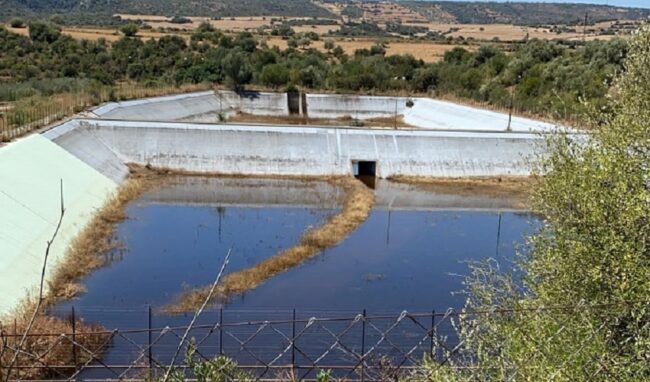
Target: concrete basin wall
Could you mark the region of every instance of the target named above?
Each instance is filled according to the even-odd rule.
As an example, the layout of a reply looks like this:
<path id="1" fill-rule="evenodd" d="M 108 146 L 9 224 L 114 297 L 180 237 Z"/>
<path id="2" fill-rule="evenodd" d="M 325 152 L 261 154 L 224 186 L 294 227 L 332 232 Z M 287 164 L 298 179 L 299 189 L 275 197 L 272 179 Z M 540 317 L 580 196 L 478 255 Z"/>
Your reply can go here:
<path id="1" fill-rule="evenodd" d="M 428 129 L 443 130 L 469 130 L 492 131 L 506 131 L 508 128 L 509 114 L 497 112 L 467 106 L 445 101 L 435 100 L 427 98 L 415 98 L 413 107 L 404 109 L 404 121 L 409 125 Z M 559 127 L 554 124 L 522 117 L 513 116 L 510 122 L 510 130 L 516 132 L 552 132 Z"/>
<path id="2" fill-rule="evenodd" d="M 219 118 L 218 114 L 230 115 L 240 112 L 257 115 L 281 116 L 289 114 L 287 93 L 256 92 L 250 91 L 236 93 L 232 91 L 203 92 L 183 94 L 171 96 L 149 98 L 129 101 L 110 103 L 105 104 L 92 110 L 93 114 L 103 119 L 133 120 L 140 121 L 177 121 L 200 122 L 217 122 Z"/>
<path id="3" fill-rule="evenodd" d="M 411 126 L 424 129 L 448 130 L 506 131 L 508 127 L 508 114 L 433 99 L 418 97 L 391 97 L 352 95 L 320 94 L 305 94 L 305 111 L 309 117 L 333 119 L 348 117 L 356 119 L 389 118 L 399 115 L 404 117 L 404 122 Z M 239 112 L 256 115 L 279 116 L 289 116 L 288 97 L 286 93 L 259 92 L 251 91 L 238 92 L 220 90 L 215 92 L 210 91 L 105 104 L 93 110 L 93 114 L 103 119 L 110 119 L 144 121 L 177 121 L 215 123 L 219 121 L 219 112 L 227 116 Z M 510 130 L 517 132 L 547 132 L 555 130 L 557 126 L 551 123 L 515 116 L 510 123 Z M 412 108 L 406 106 L 408 100 L 414 101 Z"/>
<path id="4" fill-rule="evenodd" d="M 306 99 L 308 116 L 312 118 L 325 118 L 334 119 L 344 117 L 351 117 L 357 119 L 366 119 L 388 117 L 405 114 L 407 97 L 390 97 L 347 95 L 323 94 L 307 94 Z"/>
<path id="5" fill-rule="evenodd" d="M 78 152 L 77 145 L 97 145 L 99 141 L 111 153 L 106 157 L 111 164 L 113 159 L 164 168 L 194 172 L 261 175 L 347 175 L 352 173 L 352 161 L 377 161 L 377 176 L 386 178 L 399 175 L 437 177 L 453 177 L 527 175 L 531 172 L 528 159 L 539 153 L 542 138 L 534 134 L 512 133 L 379 130 L 321 127 L 228 125 L 89 120 L 78 120 L 78 127 L 62 126 L 47 133 L 54 141 L 71 152 Z M 105 174 L 108 168 L 103 160 L 98 165 L 84 155 L 79 158 Z M 116 166 L 107 166 L 110 171 Z M 62 134 L 57 129 L 65 129 Z"/>
<path id="6" fill-rule="evenodd" d="M 30 293 L 34 296 L 38 287 L 47 244 L 54 234 L 60 215 L 60 182 L 63 181 L 63 197 L 66 210 L 59 233 L 52 245 L 49 256 L 47 278 L 63 257 L 72 240 L 92 218 L 95 212 L 117 188 L 116 183 L 49 139 L 40 135 L 34 135 L 11 143 L 0 149 L 0 315 L 9 311 Z"/>

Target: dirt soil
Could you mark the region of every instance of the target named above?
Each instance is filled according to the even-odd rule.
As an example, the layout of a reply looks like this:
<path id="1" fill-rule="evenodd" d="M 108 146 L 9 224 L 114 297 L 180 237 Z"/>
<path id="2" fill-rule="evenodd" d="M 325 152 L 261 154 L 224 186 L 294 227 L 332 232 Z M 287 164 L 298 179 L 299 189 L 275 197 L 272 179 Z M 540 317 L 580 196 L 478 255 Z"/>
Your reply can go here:
<path id="1" fill-rule="evenodd" d="M 244 113 L 238 113 L 237 115 L 228 118 L 228 122 L 235 123 L 252 123 L 277 124 L 327 126 L 336 126 L 365 127 L 370 128 L 393 129 L 397 125 L 397 129 L 404 128 L 414 128 L 404 122 L 403 116 L 398 115 L 397 120 L 392 117 L 374 118 L 362 120 L 357 120 L 350 117 L 345 117 L 332 119 L 320 118 L 311 118 L 297 115 L 291 116 L 263 116 Z"/>

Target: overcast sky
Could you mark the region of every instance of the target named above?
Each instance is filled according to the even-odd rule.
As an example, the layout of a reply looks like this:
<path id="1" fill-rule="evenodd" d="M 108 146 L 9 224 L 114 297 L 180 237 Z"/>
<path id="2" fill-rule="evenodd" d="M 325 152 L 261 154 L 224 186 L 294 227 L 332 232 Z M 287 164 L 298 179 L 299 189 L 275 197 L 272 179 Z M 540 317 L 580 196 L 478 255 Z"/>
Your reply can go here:
<path id="1" fill-rule="evenodd" d="M 595 4 L 604 4 L 616 6 L 640 7 L 645 8 L 650 8 L 650 0 L 509 0 L 515 2 L 534 2 L 557 3 L 572 3 Z M 505 0 L 470 0 L 473 1 L 487 2 L 491 1 L 508 2 Z M 444 1 L 453 1 L 451 0 L 441 0 Z"/>

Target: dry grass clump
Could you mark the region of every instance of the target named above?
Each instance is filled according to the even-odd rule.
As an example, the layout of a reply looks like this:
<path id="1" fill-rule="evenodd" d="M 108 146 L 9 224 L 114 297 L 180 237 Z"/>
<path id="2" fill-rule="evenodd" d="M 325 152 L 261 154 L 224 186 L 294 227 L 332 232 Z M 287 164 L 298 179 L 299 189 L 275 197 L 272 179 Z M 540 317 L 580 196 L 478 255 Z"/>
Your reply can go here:
<path id="1" fill-rule="evenodd" d="M 72 320 L 47 315 L 45 311 L 40 313 L 37 317 L 22 347 L 14 365 L 21 365 L 20 369 L 12 368 L 10 380 L 60 378 L 71 375 L 74 371 L 74 357 L 72 337 Z M 3 333 L 3 342 L 0 346 L 0 363 L 4 368 L 0 369 L 0 379 L 5 380 L 8 367 L 15 354 L 14 350 L 19 346 L 23 334 L 27 329 L 31 315 L 36 306 L 32 299 L 18 307 L 6 320 L 0 322 Z M 103 349 L 109 339 L 108 333 L 104 332 L 101 326 L 88 324 L 76 317 L 75 321 L 77 364 L 82 365 L 91 359 L 89 352 L 98 355 Z M 27 364 L 33 368 L 24 368 Z"/>
<path id="2" fill-rule="evenodd" d="M 414 185 L 417 187 L 429 192 L 459 195 L 472 196 L 478 195 L 487 197 L 506 198 L 512 201 L 513 206 L 524 208 L 530 206 L 530 197 L 538 180 L 536 177 L 518 177 L 514 176 L 492 177 L 454 178 L 431 177 L 397 176 L 388 179 L 394 182 Z"/>
<path id="3" fill-rule="evenodd" d="M 252 267 L 227 275 L 217 287 L 214 297 L 223 299 L 246 291 L 255 288 L 264 282 L 280 273 L 299 265 L 323 250 L 339 243 L 363 223 L 369 215 L 376 199 L 373 192 L 355 178 L 342 178 L 330 179 L 329 181 L 342 187 L 346 192 L 343 208 L 340 213 L 330 218 L 322 225 L 305 232 L 300 241 L 297 245 L 263 261 Z M 182 295 L 172 304 L 166 307 L 165 311 L 169 313 L 179 313 L 194 310 L 200 307 L 210 292 L 210 286 L 204 288 L 193 290 Z"/>
<path id="4" fill-rule="evenodd" d="M 94 270 L 103 266 L 107 263 L 108 259 L 100 255 L 117 248 L 122 244 L 115 238 L 114 233 L 119 223 L 127 218 L 125 210 L 128 203 L 138 197 L 145 191 L 164 182 L 162 177 L 133 165 L 131 169 L 131 175 L 114 196 L 107 201 L 104 205 L 95 215 L 88 225 L 74 238 L 63 260 L 57 266 L 48 282 L 48 293 L 47 300 L 49 304 L 73 297 L 85 291 L 84 287 L 79 280 Z"/>

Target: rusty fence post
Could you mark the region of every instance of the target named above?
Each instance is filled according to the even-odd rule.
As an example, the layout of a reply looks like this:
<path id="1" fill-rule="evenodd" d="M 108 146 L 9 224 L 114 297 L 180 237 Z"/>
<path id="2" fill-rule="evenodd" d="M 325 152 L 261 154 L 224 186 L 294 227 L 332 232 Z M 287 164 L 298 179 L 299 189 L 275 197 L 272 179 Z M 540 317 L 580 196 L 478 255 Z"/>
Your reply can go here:
<path id="1" fill-rule="evenodd" d="M 14 319 L 14 351 L 16 359 L 15 366 L 16 371 L 17 369 L 18 379 L 20 379 L 20 353 L 19 355 L 20 349 L 17 348 L 19 343 L 18 338 L 18 334 L 17 319 Z M 11 368 L 8 372 L 9 373 L 11 372 Z"/>
<path id="2" fill-rule="evenodd" d="M 362 325 L 361 346 L 361 382 L 365 381 L 365 344 L 366 322 L 366 309 L 364 309 L 362 313 Z"/>
<path id="3" fill-rule="evenodd" d="M 436 313 L 435 308 L 432 312 L 431 320 L 430 337 L 431 341 L 430 342 L 430 354 L 433 361 L 437 357 L 434 357 L 434 337 L 438 337 L 435 333 L 436 332 L 435 325 L 435 319 Z"/>
<path id="4" fill-rule="evenodd" d="M 224 307 L 220 308 L 219 328 L 219 354 L 222 355 L 223 355 L 223 308 Z"/>
<path id="5" fill-rule="evenodd" d="M 72 349 L 73 361 L 75 369 L 75 373 L 78 369 L 78 356 L 77 352 L 76 331 L 76 314 L 74 306 L 72 306 L 71 311 L 71 315 L 72 337 Z"/>
<path id="6" fill-rule="evenodd" d="M 153 371 L 152 366 L 153 362 L 152 337 L 152 309 L 150 304 L 148 307 L 148 348 L 147 346 L 148 354 L 148 368 L 149 380 L 153 380 Z"/>
<path id="7" fill-rule="evenodd" d="M 296 347 L 295 343 L 296 337 L 296 310 L 294 307 L 292 317 L 292 346 L 291 359 L 292 371 L 295 376 L 296 370 L 296 366 L 295 355 Z"/>

